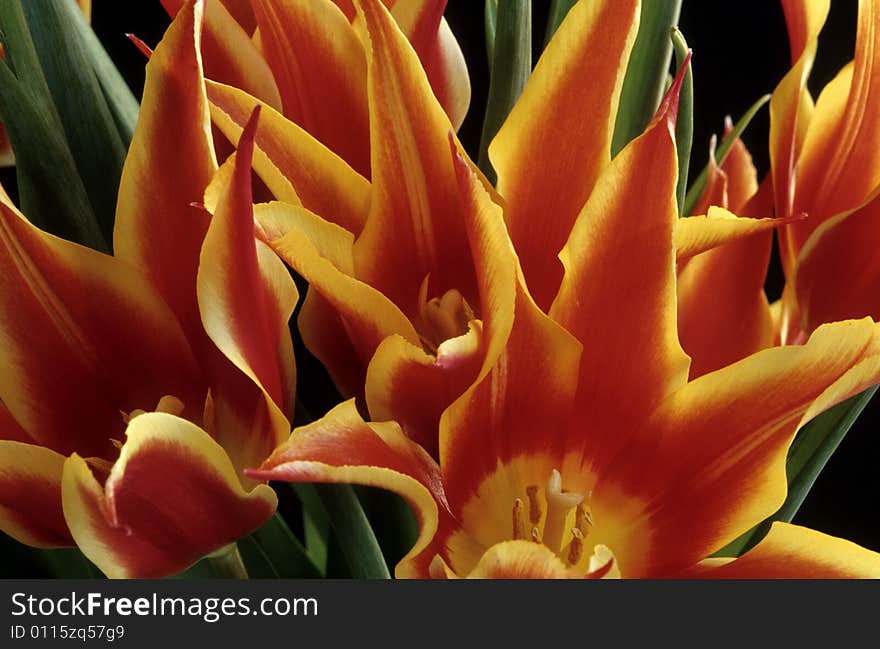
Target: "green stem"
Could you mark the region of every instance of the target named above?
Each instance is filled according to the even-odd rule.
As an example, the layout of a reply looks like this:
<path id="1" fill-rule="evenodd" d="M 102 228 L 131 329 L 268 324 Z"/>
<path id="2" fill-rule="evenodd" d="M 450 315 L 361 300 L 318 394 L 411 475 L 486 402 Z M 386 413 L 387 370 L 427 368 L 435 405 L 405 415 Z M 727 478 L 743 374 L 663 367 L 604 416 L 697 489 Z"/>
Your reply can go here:
<path id="1" fill-rule="evenodd" d="M 694 93 L 692 63 L 688 61 L 688 66 L 684 79 L 679 98 L 679 105 L 676 123 L 676 142 L 678 161 L 677 203 L 680 217 L 685 215 L 682 211 L 686 197 L 689 167 L 693 140 L 693 119 Z M 682 67 L 690 51 L 682 33 L 677 29 L 672 29 L 672 40 L 675 53 L 676 67 Z"/>
<path id="2" fill-rule="evenodd" d="M 206 562 L 209 564 L 214 577 L 226 579 L 248 579 L 249 575 L 243 561 L 239 550 L 237 544 L 233 543 L 206 558 Z"/>
<path id="3" fill-rule="evenodd" d="M 551 6 L 549 13 L 544 46 L 546 47 L 570 10 L 576 3 L 577 0 L 553 0 Z"/>

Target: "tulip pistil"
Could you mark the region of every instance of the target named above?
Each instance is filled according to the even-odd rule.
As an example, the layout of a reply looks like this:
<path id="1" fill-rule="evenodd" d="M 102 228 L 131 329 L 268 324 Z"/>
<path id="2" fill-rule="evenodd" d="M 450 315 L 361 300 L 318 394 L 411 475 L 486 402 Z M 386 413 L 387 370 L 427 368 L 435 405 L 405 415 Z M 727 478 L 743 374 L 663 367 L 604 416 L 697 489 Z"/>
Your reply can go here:
<path id="1" fill-rule="evenodd" d="M 445 292 L 441 297 L 428 300 L 422 299 L 419 308 L 419 334 L 424 347 L 432 354 L 436 354 L 439 345 L 445 341 L 467 333 L 470 322 L 475 319 L 474 311 L 459 291 L 452 289 Z"/>

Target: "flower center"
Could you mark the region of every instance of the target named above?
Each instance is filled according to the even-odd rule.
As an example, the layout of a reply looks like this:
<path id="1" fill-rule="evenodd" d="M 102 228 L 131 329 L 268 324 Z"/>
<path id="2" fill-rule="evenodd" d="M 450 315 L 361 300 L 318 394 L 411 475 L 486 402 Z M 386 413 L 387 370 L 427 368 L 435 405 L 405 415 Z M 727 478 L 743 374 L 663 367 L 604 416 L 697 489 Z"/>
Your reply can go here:
<path id="1" fill-rule="evenodd" d="M 424 347 L 432 354 L 436 354 L 438 347 L 445 341 L 467 333 L 469 324 L 475 317 L 473 310 L 459 291 L 452 289 L 445 292 L 441 297 L 429 300 L 421 299 L 419 310 L 419 334 Z"/>
<path id="2" fill-rule="evenodd" d="M 542 543 L 570 565 L 576 565 L 583 557 L 584 542 L 593 524 L 588 495 L 562 490 L 562 478 L 560 472 L 555 469 L 551 472 L 543 492 L 543 503 L 539 486 L 533 485 L 526 487 L 526 499 L 516 498 L 513 505 L 512 514 L 513 540 L 530 539 L 535 542 Z M 530 527 L 528 534 L 526 532 L 526 518 Z"/>

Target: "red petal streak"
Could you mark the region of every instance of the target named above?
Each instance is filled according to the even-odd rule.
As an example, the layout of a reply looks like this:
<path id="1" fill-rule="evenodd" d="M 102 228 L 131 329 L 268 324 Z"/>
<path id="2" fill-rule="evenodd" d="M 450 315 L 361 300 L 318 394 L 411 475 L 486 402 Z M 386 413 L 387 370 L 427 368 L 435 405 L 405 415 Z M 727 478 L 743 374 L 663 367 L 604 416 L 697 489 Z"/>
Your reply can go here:
<path id="1" fill-rule="evenodd" d="M 61 508 L 61 476 L 65 458 L 47 448 L 11 441 L 0 441 L 0 529 L 22 543 L 39 547 L 66 547 L 74 544 L 64 519 Z"/>
<path id="2" fill-rule="evenodd" d="M 128 429 L 128 438 L 104 488 L 95 480 L 86 462 L 74 454 L 64 465 L 63 491 L 64 513 L 77 544 L 87 557 L 111 578 L 142 578 L 161 577 L 180 572 L 199 559 L 254 531 L 272 515 L 277 503 L 274 492 L 263 484 L 248 492 L 244 491 L 227 455 L 203 430 L 181 419 L 161 413 L 148 413 L 134 419 Z"/>

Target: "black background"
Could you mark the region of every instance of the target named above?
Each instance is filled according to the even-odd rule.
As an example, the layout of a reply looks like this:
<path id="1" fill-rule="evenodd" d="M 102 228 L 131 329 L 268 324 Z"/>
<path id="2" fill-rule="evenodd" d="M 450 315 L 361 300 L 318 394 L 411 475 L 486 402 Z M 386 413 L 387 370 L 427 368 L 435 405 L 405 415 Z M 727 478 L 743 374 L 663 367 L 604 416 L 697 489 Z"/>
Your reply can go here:
<path id="1" fill-rule="evenodd" d="M 760 96 L 771 91 L 788 68 L 788 47 L 781 6 L 773 0 L 739 0 L 735 2 L 707 2 L 703 0 L 684 0 L 680 26 L 694 52 L 695 100 L 695 130 L 693 166 L 699 169 L 705 163 L 710 134 L 721 131 L 725 114 L 737 118 Z M 880 444 L 875 423 L 880 415 L 880 397 L 857 422 L 817 482 L 794 522 L 847 538 L 880 552 L 880 527 L 877 522 L 880 511 Z M 169 21 L 157 0 L 94 0 L 93 26 L 139 97 L 142 89 L 144 58 L 123 35 L 132 31 L 150 45 L 157 43 Z M 489 76 L 483 37 L 483 0 L 449 0 L 447 17 L 465 52 L 474 89 L 471 110 L 460 135 L 470 151 L 476 151 Z M 853 56 L 857 0 L 833 0 L 830 18 L 820 39 L 819 55 L 810 84 L 814 94 Z M 754 156 L 761 178 L 769 167 L 766 146 L 769 120 L 766 107 L 759 115 L 744 138 Z M 535 0 L 535 38 L 540 43 L 548 3 Z M 771 300 L 777 298 L 782 285 L 778 271 L 773 271 L 766 286 Z"/>

